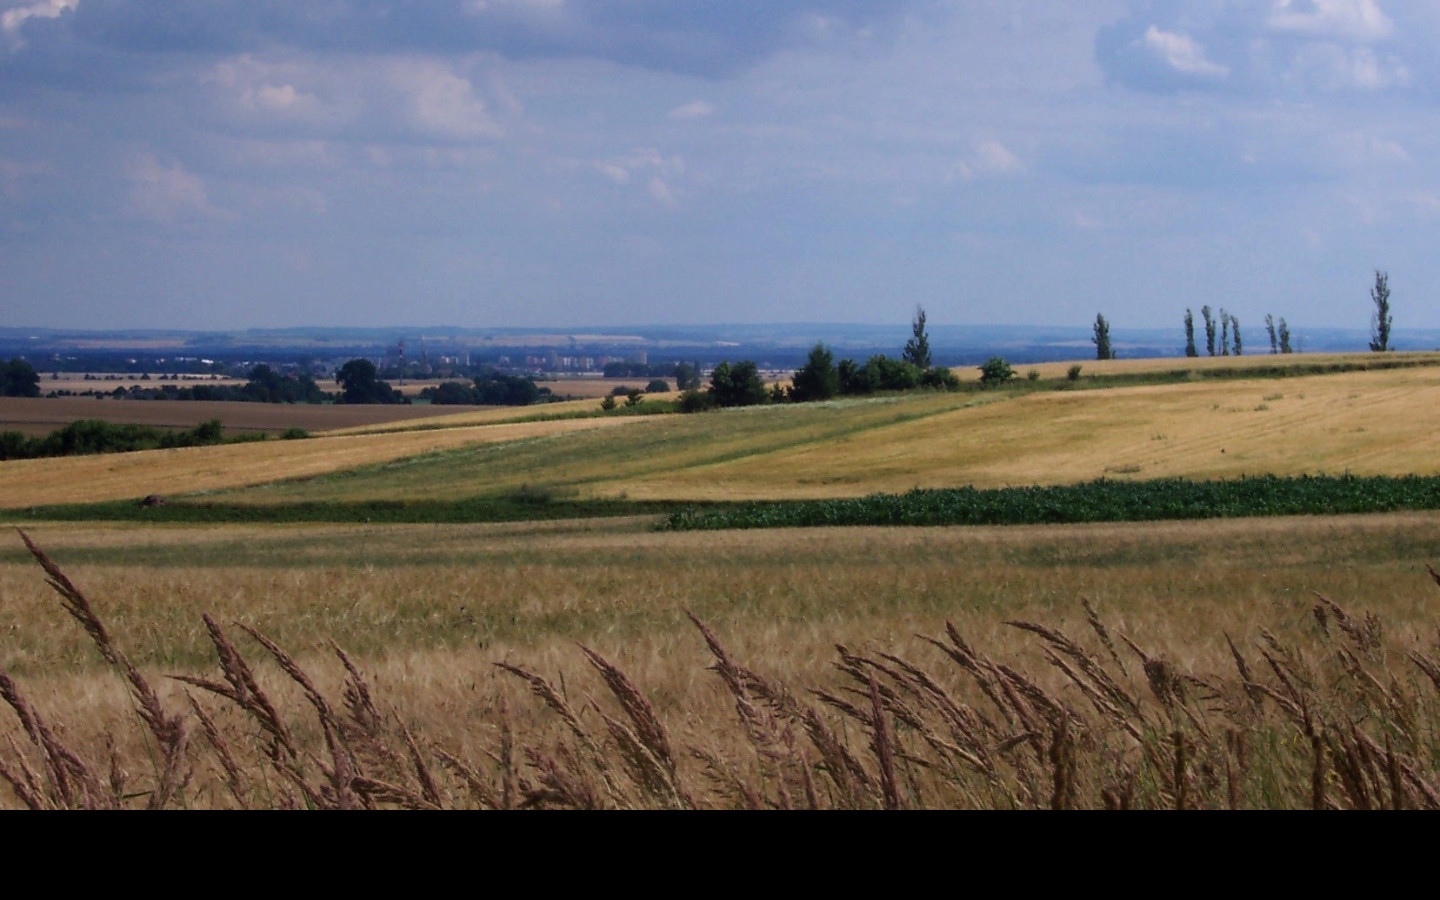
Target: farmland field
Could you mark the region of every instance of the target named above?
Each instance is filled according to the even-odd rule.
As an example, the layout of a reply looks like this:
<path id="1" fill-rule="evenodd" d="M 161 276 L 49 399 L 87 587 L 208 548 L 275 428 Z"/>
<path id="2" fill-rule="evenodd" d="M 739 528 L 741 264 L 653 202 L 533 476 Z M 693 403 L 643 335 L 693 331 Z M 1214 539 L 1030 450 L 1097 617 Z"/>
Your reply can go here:
<path id="1" fill-rule="evenodd" d="M 1040 688 L 1066 696 L 1063 678 L 1049 673 L 1037 646 L 1003 620 L 1037 620 L 1072 634 L 1085 630 L 1085 597 L 1119 633 L 1185 671 L 1216 671 L 1230 665 L 1226 634 L 1252 656 L 1266 631 L 1284 641 L 1314 641 L 1313 590 L 1381 617 L 1394 658 L 1431 640 L 1435 594 L 1423 561 L 1440 557 L 1440 515 L 1408 514 L 1149 525 L 657 534 L 640 521 L 573 522 L 541 525 L 224 527 L 192 529 L 41 525 L 32 530 L 107 622 L 116 644 L 159 680 L 164 703 L 177 710 L 187 701 L 163 672 L 215 677 L 216 660 L 200 616 L 206 611 L 240 638 L 238 624 L 254 627 L 288 650 L 324 691 L 337 693 L 344 674 L 327 648 L 330 639 L 346 649 L 371 681 L 380 707 L 400 710 L 408 727 L 430 745 L 472 760 L 498 750 L 502 723 L 527 747 L 562 742 L 559 720 L 496 662 L 521 666 L 565 687 L 575 704 L 605 691 L 574 642 L 592 647 L 642 687 L 677 746 L 743 758 L 747 750 L 730 696 L 706 666 L 712 661 L 686 611 L 707 622 L 735 659 L 779 683 L 840 691 L 844 681 L 831 666 L 837 642 L 860 654 L 891 653 L 943 672 L 946 658 L 921 638 L 943 635 L 947 621 L 986 652 L 1038 673 Z M 67 722 L 66 739 L 92 758 L 104 758 L 104 740 L 119 735 L 120 758 L 138 780 L 148 768 L 122 680 L 106 670 L 79 627 L 62 612 L 38 569 L 13 537 L 0 552 L 0 663 L 52 721 Z M 255 675 L 297 728 L 304 728 L 306 701 L 275 667 L 261 664 Z M 187 806 L 232 805 L 219 769 L 202 764 L 186 796 Z M 705 803 L 728 804 L 693 758 L 677 773 Z M 243 722 L 210 703 L 221 727 L 244 733 Z M 601 708 L 582 710 L 581 722 L 602 730 Z M 444 803 L 466 803 L 463 786 L 446 787 Z M 939 790 L 925 781 L 910 790 Z"/>
<path id="2" fill-rule="evenodd" d="M 239 386 L 246 383 L 244 379 L 195 374 L 181 374 L 173 381 L 161 381 L 157 377 L 145 378 L 133 373 L 87 373 L 58 373 L 59 377 L 41 372 L 40 388 L 43 395 L 53 391 L 66 391 L 76 393 L 91 391 L 109 392 L 118 387 L 128 389 L 132 387 L 151 388 L 172 383 L 180 387 L 207 386 Z"/>
<path id="3" fill-rule="evenodd" d="M 171 674 L 220 678 L 205 612 L 229 632 L 310 753 L 326 753 L 311 701 L 237 625 L 255 628 L 291 654 L 338 709 L 346 673 L 328 641 L 344 649 L 370 682 L 402 759 L 408 728 L 424 753 L 450 753 L 483 775 L 480 787 L 436 761 L 436 785 L 362 754 L 383 805 L 506 805 L 511 794 L 548 805 L 780 805 L 861 805 L 1163 805 L 1358 806 L 1365 802 L 1423 805 L 1437 776 L 1428 723 L 1440 714 L 1414 659 L 1433 652 L 1437 588 L 1425 566 L 1440 563 L 1440 512 L 1107 524 L 658 532 L 656 517 L 436 525 L 299 524 L 197 525 L 26 521 L 23 528 L 61 566 L 172 711 L 191 708 Z M 1036 484 L 1151 477 L 1227 478 L 1268 473 L 1432 474 L 1439 472 L 1429 418 L 1440 395 L 1440 368 L 1426 367 L 1060 390 L 1064 366 L 1042 390 L 918 395 L 693 415 L 515 421 L 530 411 L 489 410 L 296 441 L 0 464 L 0 504 L 7 508 L 163 493 L 255 505 L 496 496 L 528 487 L 565 497 L 711 499 L 833 497 L 925 486 Z M 139 788 L 162 780 L 126 695 L 126 682 L 105 665 L 16 536 L 0 542 L 0 666 L 87 759 L 107 760 L 107 738 Z M 172 806 L 324 804 L 336 799 L 267 763 L 253 720 L 199 688 L 191 691 L 245 761 L 235 782 L 192 719 L 193 778 Z M 945 623 L 981 652 L 1014 668 L 1029 699 L 1002 699 L 985 749 L 960 733 L 937 737 L 896 659 L 921 667 L 949 697 L 985 705 L 985 680 L 956 666 Z M 1045 640 L 1004 623 L 1032 621 L 1080 638 L 1119 681 L 1119 693 L 1096 701 L 1045 654 Z M 854 795 L 797 709 L 797 701 L 820 706 L 872 786 Z M 669 732 L 668 745 L 649 737 L 614 681 L 575 644 L 589 646 L 633 679 Z M 706 623 L 734 661 L 759 675 L 741 699 L 708 666 L 719 663 L 687 613 Z M 658 775 L 604 716 L 633 725 L 673 767 Z M 1380 772 L 1375 790 L 1346 780 L 1346 752 Z M 897 710 L 893 736 L 879 737 L 869 703 Z M 501 662 L 546 679 L 553 700 L 539 697 Z M 1067 733 L 1091 748 L 1064 779 Z M 1113 704 L 1133 703 L 1143 730 L 1125 731 Z M 1030 753 L 995 771 L 971 754 Z M 1063 727 L 1040 713 L 1050 702 L 1075 712 Z M 924 764 L 883 760 L 887 740 Z M 784 684 L 791 698 L 762 702 L 766 684 Z M 1372 744 L 1345 736 L 1351 710 Z M 1083 598 L 1112 631 L 1092 632 Z M 1168 687 L 1172 672 L 1195 673 L 1190 687 Z M 1319 729 L 1287 716 L 1303 702 Z M 577 711 L 574 725 L 556 712 L 556 696 Z M 28 746 L 13 717 L 0 733 Z M 774 717 L 742 720 L 748 702 Z M 844 672 L 877 675 L 869 691 Z M 1385 741 L 1397 748 L 1386 783 Z M 587 756 L 599 744 L 614 764 Z"/>
<path id="4" fill-rule="evenodd" d="M 796 407 L 762 407 L 694 416 L 653 416 L 622 430 L 585 432 L 563 441 L 486 445 L 412 461 L 404 467 L 371 468 L 231 493 L 225 499 L 248 503 L 483 496 L 541 484 L 565 496 L 668 500 L 722 500 L 839 497 L 931 487 L 1074 483 L 1099 478 L 1227 478 L 1259 474 L 1436 474 L 1440 467 L 1429 417 L 1408 413 L 1440 405 L 1440 367 L 1271 379 L 1208 381 L 1069 392 L 939 394 L 848 400 Z"/>
<path id="5" fill-rule="evenodd" d="M 115 424 L 136 424 L 156 427 L 191 428 L 204 421 L 218 418 L 229 432 L 278 434 L 294 427 L 314 431 L 381 425 L 434 416 L 437 408 L 461 412 L 485 409 L 481 407 L 433 407 L 426 405 L 350 405 L 282 404 L 206 401 L 126 400 L 84 397 L 31 398 L 0 397 L 0 431 L 13 430 L 32 436 L 43 435 L 81 419 L 102 419 Z"/>

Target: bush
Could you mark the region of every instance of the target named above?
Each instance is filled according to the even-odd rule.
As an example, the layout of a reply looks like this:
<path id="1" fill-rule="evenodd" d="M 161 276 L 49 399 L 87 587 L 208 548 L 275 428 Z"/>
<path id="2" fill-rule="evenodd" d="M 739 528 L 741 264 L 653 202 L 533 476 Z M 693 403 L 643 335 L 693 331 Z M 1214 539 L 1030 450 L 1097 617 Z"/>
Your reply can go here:
<path id="1" fill-rule="evenodd" d="M 605 411 L 610 411 L 616 409 L 616 402 L 614 394 L 608 395 L 601 400 L 601 409 Z"/>
<path id="2" fill-rule="evenodd" d="M 1079 380 L 1082 369 L 1081 365 L 1076 364 L 1069 367 L 1067 371 L 1067 380 L 1071 382 L 1075 382 Z"/>
<path id="3" fill-rule="evenodd" d="M 1015 372 L 1005 359 L 996 356 L 990 358 L 986 363 L 979 367 L 981 374 L 980 384 L 985 387 L 995 387 L 1001 385 L 1015 377 Z"/>
<path id="4" fill-rule="evenodd" d="M 874 381 L 878 390 L 893 391 L 901 391 L 913 389 L 921 384 L 922 370 L 911 362 L 893 359 L 883 355 L 870 357 L 866 364 L 866 369 L 872 369 L 875 373 Z"/>
<path id="5" fill-rule="evenodd" d="M 670 385 L 665 379 L 652 379 L 647 385 L 645 389 L 645 393 L 666 393 L 670 391 Z"/>
<path id="6" fill-rule="evenodd" d="M 913 389 L 923 384 L 925 371 L 911 363 L 881 355 L 876 355 L 867 360 L 864 366 L 858 366 L 853 360 L 843 359 L 837 369 L 840 392 L 847 395 L 861 395 L 881 391 L 903 391 Z"/>
<path id="7" fill-rule="evenodd" d="M 683 392 L 678 403 L 678 410 L 682 413 L 691 413 L 705 411 L 716 407 L 713 398 L 709 392 L 696 389 L 690 389 Z"/>
<path id="8" fill-rule="evenodd" d="M 923 387 L 946 390 L 957 390 L 960 386 L 959 377 L 946 367 L 934 367 L 923 371 L 920 382 Z"/>

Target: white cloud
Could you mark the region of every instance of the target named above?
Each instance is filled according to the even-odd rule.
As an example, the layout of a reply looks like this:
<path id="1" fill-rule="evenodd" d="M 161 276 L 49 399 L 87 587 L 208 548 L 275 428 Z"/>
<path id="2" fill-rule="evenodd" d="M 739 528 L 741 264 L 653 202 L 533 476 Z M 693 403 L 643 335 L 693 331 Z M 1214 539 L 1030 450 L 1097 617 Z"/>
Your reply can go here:
<path id="1" fill-rule="evenodd" d="M 242 55 L 216 64 L 204 80 L 219 87 L 222 101 L 244 118 L 253 120 L 321 124 L 351 117 L 354 112 L 322 99 L 318 91 L 334 93 L 326 82 L 333 77 L 316 66 L 290 62 L 273 62 Z"/>
<path id="2" fill-rule="evenodd" d="M 1206 58 L 1203 47 L 1187 35 L 1164 31 L 1151 24 L 1141 40 L 1143 45 L 1158 55 L 1175 70 L 1183 74 L 1208 78 L 1225 78 L 1229 73 L 1228 67 L 1213 62 Z"/>
<path id="3" fill-rule="evenodd" d="M 565 0 L 470 0 L 465 5 L 466 11 L 475 14 L 481 14 L 492 11 L 516 9 L 523 11 L 538 10 L 542 11 L 558 9 L 564 5 Z"/>
<path id="4" fill-rule="evenodd" d="M 1015 172 L 1023 168 L 1021 161 L 1011 151 L 998 141 L 985 141 L 978 145 L 976 152 L 976 158 L 980 167 L 985 171 L 999 174 Z"/>
<path id="5" fill-rule="evenodd" d="M 671 207 L 676 206 L 676 199 L 673 191 L 667 183 L 660 178 L 656 177 L 651 179 L 647 187 L 647 193 L 655 200 L 663 205 Z"/>
<path id="6" fill-rule="evenodd" d="M 619 164 L 601 161 L 594 163 L 595 169 L 617 184 L 625 184 L 629 182 L 631 177 L 630 170 L 624 166 Z"/>
<path id="7" fill-rule="evenodd" d="M 1410 80 L 1409 68 L 1393 57 L 1380 58 L 1368 46 L 1349 50 L 1334 43 L 1317 43 L 1298 50 L 1292 61 L 1291 77 L 1309 83 L 1324 90 L 1342 90 L 1351 89 L 1374 90 L 1407 85 Z"/>
<path id="8" fill-rule="evenodd" d="M 43 18 L 52 19 L 57 18 L 66 11 L 75 8 L 78 4 L 78 0 L 42 0 L 28 5 L 9 9 L 0 14 L 0 30 L 6 33 L 13 49 L 23 48 L 25 43 L 19 32 L 26 21 L 32 18 Z"/>
<path id="9" fill-rule="evenodd" d="M 248 108 L 262 110 L 267 112 L 288 114 L 297 113 L 313 108 L 319 103 L 315 95 L 299 92 L 292 84 L 275 85 L 265 84 L 246 91 L 241 97 L 241 103 Z"/>
<path id="10" fill-rule="evenodd" d="M 392 77 L 397 85 L 409 95 L 413 120 L 421 129 L 437 137 L 458 140 L 493 139 L 504 136 L 504 129 L 491 114 L 485 101 L 477 95 L 470 79 L 457 75 L 438 63 L 416 62 L 395 65 Z"/>
<path id="11" fill-rule="evenodd" d="M 685 167 L 683 159 L 678 156 L 666 156 L 652 148 L 638 148 L 623 156 L 591 163 L 595 169 L 616 184 L 627 184 L 639 173 L 649 173 L 659 177 L 673 178 L 684 173 Z"/>
<path id="12" fill-rule="evenodd" d="M 221 212 L 210 204 L 204 182 L 196 175 L 186 170 L 177 163 L 163 163 L 152 153 L 139 153 L 131 159 L 126 168 L 126 174 L 131 183 L 131 211 L 138 216 L 164 225 L 194 216 L 212 216 Z"/>
<path id="13" fill-rule="evenodd" d="M 707 117 L 714 113 L 715 107 L 711 104 L 703 100 L 696 100 L 671 110 L 668 115 L 671 119 L 682 120 L 691 120 Z"/>
<path id="14" fill-rule="evenodd" d="M 1354 167 L 1371 166 L 1384 166 L 1389 167 L 1409 165 L 1413 162 L 1412 156 L 1402 144 L 1362 132 L 1350 131 L 1335 136 L 1332 142 L 1336 156 L 1342 162 Z"/>
<path id="15" fill-rule="evenodd" d="M 480 58 L 411 57 L 261 58 L 245 54 L 216 63 L 205 79 L 219 94 L 205 97 L 215 108 L 201 113 L 231 117 L 239 127 L 286 125 L 289 133 L 328 138 L 344 135 L 398 140 L 405 143 L 487 143 L 504 137 L 523 114 L 521 106 Z"/>
<path id="16" fill-rule="evenodd" d="M 588 162 L 589 166 L 616 185 L 644 184 L 645 193 L 652 199 L 666 206 L 676 206 L 677 196 L 673 183 L 685 172 L 684 160 L 678 156 L 667 156 L 652 148 L 637 148 L 624 156 Z"/>
<path id="17" fill-rule="evenodd" d="M 1024 163 L 1000 141 L 989 140 L 977 143 L 972 153 L 955 164 L 954 173 L 966 180 L 985 175 L 1002 175 L 1018 173 L 1024 169 Z"/>
<path id="18" fill-rule="evenodd" d="M 1304 4 L 1307 10 L 1301 11 L 1296 0 L 1277 0 L 1275 9 L 1268 19 L 1268 25 L 1275 30 L 1306 35 L 1335 37 L 1358 41 L 1375 41 L 1390 37 L 1394 32 L 1394 24 L 1379 7 L 1376 0 L 1307 0 Z"/>

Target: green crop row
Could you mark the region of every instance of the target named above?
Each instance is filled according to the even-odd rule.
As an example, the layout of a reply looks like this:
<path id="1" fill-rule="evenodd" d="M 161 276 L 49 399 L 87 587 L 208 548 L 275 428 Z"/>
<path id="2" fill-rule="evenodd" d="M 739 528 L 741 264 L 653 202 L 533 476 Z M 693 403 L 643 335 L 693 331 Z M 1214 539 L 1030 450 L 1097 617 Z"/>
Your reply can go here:
<path id="1" fill-rule="evenodd" d="M 1440 476 L 1379 477 L 1325 476 L 1280 477 L 1267 475 L 1228 481 L 1192 481 L 1188 480 L 1122 481 L 1100 480 L 1076 485 L 1015 487 L 985 490 L 970 488 L 915 490 L 901 495 L 879 494 L 847 499 L 761 502 L 680 510 L 670 514 L 665 527 L 676 530 L 840 526 L 882 526 L 995 525 L 1137 521 L 1290 515 L 1324 515 L 1412 510 L 1440 509 Z"/>

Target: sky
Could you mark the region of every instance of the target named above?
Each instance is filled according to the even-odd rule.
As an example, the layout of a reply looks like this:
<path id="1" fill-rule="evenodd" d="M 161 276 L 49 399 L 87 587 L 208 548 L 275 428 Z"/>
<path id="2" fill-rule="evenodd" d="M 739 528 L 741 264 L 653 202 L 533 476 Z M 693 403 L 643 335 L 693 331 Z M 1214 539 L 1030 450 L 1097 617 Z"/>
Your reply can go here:
<path id="1" fill-rule="evenodd" d="M 1224 307 L 1254 331 L 1269 312 L 1297 327 L 1369 327 L 1375 269 L 1387 271 L 1396 328 L 1440 326 L 1440 51 L 1440 2 L 1418 0 L 430 0 L 0 0 L 0 325 L 19 327 L 227 329 L 316 325 L 522 327 L 735 323 L 907 323 L 919 304 L 934 325 L 1088 325 L 1102 312 L 1114 328 L 1179 328 L 1186 308 Z"/>

